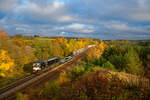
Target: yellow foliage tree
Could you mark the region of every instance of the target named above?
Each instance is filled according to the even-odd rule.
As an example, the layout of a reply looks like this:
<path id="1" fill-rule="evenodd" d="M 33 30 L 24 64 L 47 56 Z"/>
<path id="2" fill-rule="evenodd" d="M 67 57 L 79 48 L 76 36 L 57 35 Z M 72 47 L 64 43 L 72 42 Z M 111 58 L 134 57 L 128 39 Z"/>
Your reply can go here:
<path id="1" fill-rule="evenodd" d="M 6 77 L 6 72 L 10 71 L 11 72 L 12 72 L 12 68 L 14 65 L 14 61 L 9 57 L 8 53 L 4 50 L 0 50 L 0 76 L 2 77 Z"/>
<path id="2" fill-rule="evenodd" d="M 59 77 L 55 82 L 57 85 L 61 85 L 61 84 L 69 82 L 71 80 L 67 77 L 67 73 L 66 72 L 62 72 Z"/>
<path id="3" fill-rule="evenodd" d="M 104 50 L 104 43 L 102 41 L 101 43 L 97 45 L 97 46 L 90 50 L 90 52 L 88 54 L 88 58 L 91 62 L 92 61 L 96 58 L 100 58 Z"/>

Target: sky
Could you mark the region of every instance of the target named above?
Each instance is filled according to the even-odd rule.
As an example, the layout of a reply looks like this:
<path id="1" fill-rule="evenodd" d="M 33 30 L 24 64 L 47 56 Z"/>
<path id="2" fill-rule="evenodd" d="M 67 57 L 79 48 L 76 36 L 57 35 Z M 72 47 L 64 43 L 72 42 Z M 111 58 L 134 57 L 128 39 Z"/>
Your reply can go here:
<path id="1" fill-rule="evenodd" d="M 50 36 L 48 37 L 54 36 L 75 37 L 90 38 L 94 38 L 104 40 L 113 40 L 120 39 L 137 40 L 150 39 L 150 0 L 0 0 L 0 29 L 5 29 L 9 35 L 21 34 L 26 35 L 31 35 Z"/>

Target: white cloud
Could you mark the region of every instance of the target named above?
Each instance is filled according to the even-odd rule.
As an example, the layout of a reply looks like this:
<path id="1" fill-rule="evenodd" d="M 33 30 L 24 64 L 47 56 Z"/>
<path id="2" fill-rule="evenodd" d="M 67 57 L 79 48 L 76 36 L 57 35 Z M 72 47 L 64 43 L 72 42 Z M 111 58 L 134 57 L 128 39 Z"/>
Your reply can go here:
<path id="1" fill-rule="evenodd" d="M 53 5 L 55 8 L 59 8 L 63 6 L 64 6 L 64 2 L 60 2 L 56 1 L 54 3 L 53 1 Z"/>
<path id="2" fill-rule="evenodd" d="M 147 22 L 145 21 L 150 21 L 150 13 L 148 12 L 137 12 L 135 13 L 130 15 L 129 18 L 136 21 Z"/>
<path id="3" fill-rule="evenodd" d="M 13 9 L 17 7 L 18 5 L 17 1 L 19 0 L 0 0 L 0 11 L 8 11 Z"/>
<path id="4" fill-rule="evenodd" d="M 69 14 L 65 6 L 65 3 L 61 1 L 62 2 L 58 1 L 55 1 L 53 2 L 48 5 L 43 5 L 45 6 L 36 3 L 34 2 L 28 2 L 30 3 L 26 4 L 26 7 L 24 7 L 21 9 L 19 10 L 22 11 L 27 14 L 30 18 L 38 20 L 48 21 L 51 22 L 49 21 L 54 22 L 71 22 L 76 20 L 76 18 Z"/>
<path id="5" fill-rule="evenodd" d="M 95 31 L 96 30 L 88 29 L 84 29 L 86 30 L 81 30 L 80 33 L 94 33 Z"/>
<path id="6" fill-rule="evenodd" d="M 55 27 L 54 30 L 58 30 L 70 32 L 84 33 L 91 33 L 95 32 L 95 27 L 91 25 L 82 24 L 76 23 L 74 23 L 72 24 L 60 27 Z"/>
<path id="7" fill-rule="evenodd" d="M 128 18 L 134 21 L 145 22 L 150 21 L 150 1 L 148 0 L 137 0 L 137 5 L 135 5 L 134 9 L 133 7 L 131 11 L 129 9 L 128 12 L 130 12 L 127 16 L 127 18 Z"/>
<path id="8" fill-rule="evenodd" d="M 27 14 L 29 12 L 30 13 L 38 15 L 44 15 L 42 16 L 48 15 L 46 16 L 50 15 L 54 14 L 54 15 L 58 13 L 64 12 L 63 4 L 64 6 L 64 4 L 60 2 L 53 2 L 52 4 L 44 6 L 42 5 L 40 5 L 36 3 L 33 2 L 28 4 L 25 6 L 27 7 L 22 9 L 26 11 Z"/>
<path id="9" fill-rule="evenodd" d="M 76 18 L 73 17 L 68 15 L 63 15 L 65 16 L 58 16 L 56 19 L 57 21 L 62 22 L 67 22 L 76 21 Z"/>
<path id="10" fill-rule="evenodd" d="M 80 24 L 76 23 L 74 24 L 68 25 L 67 28 L 74 30 L 80 30 L 85 28 L 85 25 L 84 24 Z"/>
<path id="11" fill-rule="evenodd" d="M 148 26 L 136 26 L 130 25 L 127 23 L 123 23 L 116 21 L 109 21 L 111 22 L 107 21 L 109 22 L 104 22 L 100 23 L 101 26 L 105 28 L 107 28 L 105 29 L 112 32 L 110 33 L 120 33 L 118 34 L 130 33 L 135 34 L 136 32 L 136 34 L 140 33 L 140 34 L 144 33 L 149 34 L 150 30 L 149 32 Z"/>
<path id="12" fill-rule="evenodd" d="M 147 8 L 148 7 L 147 2 L 149 0 L 137 0 L 137 3 L 140 8 Z"/>
<path id="13" fill-rule="evenodd" d="M 67 35 L 70 33 L 74 33 L 72 34 L 76 35 L 76 33 L 95 33 L 93 34 L 85 34 L 85 36 L 90 36 L 88 35 L 95 37 L 103 35 L 108 36 L 109 34 L 111 38 L 115 37 L 120 37 L 124 35 L 127 36 L 126 34 L 130 34 L 133 36 L 135 35 L 146 34 L 147 37 L 150 33 L 150 28 L 148 24 L 150 23 L 150 0 L 86 0 L 86 2 L 83 0 L 77 0 L 73 1 L 67 0 L 15 0 L 0 0 L 0 22 L 2 29 L 3 27 L 10 30 L 11 33 L 14 29 L 17 33 L 25 32 L 33 34 L 34 33 L 41 33 L 42 35 L 46 34 L 48 35 L 51 33 L 58 35 L 57 34 L 63 31 L 67 33 L 63 33 Z"/>
<path id="14" fill-rule="evenodd" d="M 127 24 L 123 24 L 113 23 L 114 24 L 109 24 L 107 27 L 107 28 L 115 30 L 122 31 L 130 30 L 130 28 Z"/>
<path id="15" fill-rule="evenodd" d="M 99 17 L 101 17 L 109 19 L 114 19 L 112 18 L 123 20 L 125 20 L 123 19 L 135 22 L 150 22 L 150 0 L 107 0 L 109 1 L 105 0 L 93 0 L 95 1 L 90 0 L 86 0 L 86 1 L 87 2 L 82 4 L 84 5 L 88 8 L 91 8 L 87 10 L 85 14 L 84 12 L 85 16 L 87 14 L 91 16 L 91 14 L 94 14 L 98 16 Z M 93 16 L 92 16 L 93 18 L 95 17 Z M 89 11 L 90 9 L 90 13 Z"/>

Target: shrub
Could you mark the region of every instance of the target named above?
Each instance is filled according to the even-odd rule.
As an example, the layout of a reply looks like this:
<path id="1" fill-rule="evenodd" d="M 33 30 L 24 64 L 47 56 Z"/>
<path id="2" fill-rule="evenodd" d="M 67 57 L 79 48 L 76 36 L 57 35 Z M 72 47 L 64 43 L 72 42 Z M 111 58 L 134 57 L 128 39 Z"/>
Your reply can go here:
<path id="1" fill-rule="evenodd" d="M 102 58 L 96 59 L 93 61 L 93 64 L 96 65 L 101 66 L 108 61 L 103 57 Z"/>
<path id="2" fill-rule="evenodd" d="M 80 95 L 80 100 L 89 100 L 87 95 L 85 94 L 87 93 L 81 92 Z"/>
<path id="3" fill-rule="evenodd" d="M 54 97 L 58 97 L 56 96 L 59 95 L 60 91 L 59 86 L 54 82 L 50 83 L 46 83 L 45 87 L 43 91 L 43 94 L 48 96 L 51 95 Z"/>
<path id="4" fill-rule="evenodd" d="M 85 68 L 81 66 L 79 67 L 75 67 L 71 72 L 71 79 L 74 80 L 76 79 L 80 76 L 84 74 L 85 70 Z"/>
<path id="5" fill-rule="evenodd" d="M 23 68 L 24 71 L 27 72 L 31 73 L 32 71 L 32 63 L 28 63 L 30 64 L 25 64 Z"/>
<path id="6" fill-rule="evenodd" d="M 112 100 L 123 100 L 122 97 L 122 96 L 118 97 L 112 97 Z"/>
<path id="7" fill-rule="evenodd" d="M 102 67 L 108 69 L 116 71 L 116 70 L 113 64 L 112 64 L 108 61 L 102 65 Z"/>
<path id="8" fill-rule="evenodd" d="M 136 74 L 141 75 L 143 73 L 143 69 L 141 63 L 141 62 L 137 53 L 132 49 L 130 50 L 126 53 L 124 57 L 125 57 L 126 68 L 125 68 L 127 72 L 129 72 L 133 74 Z"/>
<path id="9" fill-rule="evenodd" d="M 123 70 L 124 69 L 126 65 L 125 60 L 123 56 L 121 56 L 113 55 L 109 57 L 110 64 L 111 62 L 115 67 L 116 68 L 119 70 Z"/>
<path id="10" fill-rule="evenodd" d="M 18 93 L 16 99 L 17 100 L 29 100 L 27 95 L 21 94 L 23 93 Z"/>
<path id="11" fill-rule="evenodd" d="M 64 73 L 61 73 L 59 77 L 55 82 L 57 85 L 61 85 L 70 81 L 70 80 L 67 76 L 66 72 L 62 72 Z"/>

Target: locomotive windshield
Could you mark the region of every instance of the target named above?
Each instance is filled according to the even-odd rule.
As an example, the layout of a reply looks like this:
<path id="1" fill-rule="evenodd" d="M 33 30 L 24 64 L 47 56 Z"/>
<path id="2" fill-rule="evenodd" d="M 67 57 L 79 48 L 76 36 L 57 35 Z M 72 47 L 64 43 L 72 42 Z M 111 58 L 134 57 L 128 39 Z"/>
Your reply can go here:
<path id="1" fill-rule="evenodd" d="M 33 63 L 33 67 L 40 67 L 42 65 L 39 63 Z"/>

